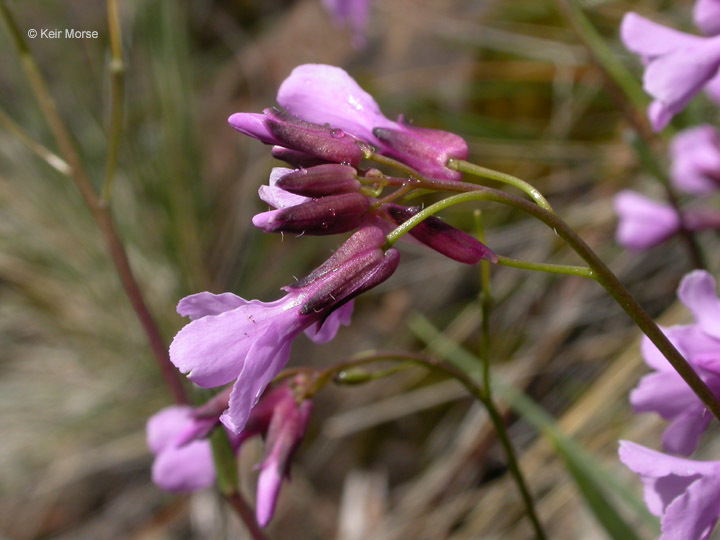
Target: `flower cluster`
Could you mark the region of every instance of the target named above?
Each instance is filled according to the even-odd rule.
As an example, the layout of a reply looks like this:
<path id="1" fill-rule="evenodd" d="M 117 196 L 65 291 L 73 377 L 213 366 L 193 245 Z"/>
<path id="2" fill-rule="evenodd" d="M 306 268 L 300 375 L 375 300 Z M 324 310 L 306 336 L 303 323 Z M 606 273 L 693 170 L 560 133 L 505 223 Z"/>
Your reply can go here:
<path id="1" fill-rule="evenodd" d="M 707 539 L 720 515 L 720 462 L 699 462 L 667 455 L 647 449 L 633 443 L 621 441 L 620 460 L 640 476 L 645 486 L 645 498 L 650 511 L 662 518 L 663 540 L 678 539 Z M 654 372 L 645 376 L 631 394 L 630 400 L 635 412 L 655 412 L 670 422 L 663 435 L 663 446 L 666 451 L 686 456 L 695 451 L 702 433 L 706 430 L 711 420 L 705 406 L 670 365 L 657 348 L 645 337 L 642 346 L 643 357 Z M 664 331 L 667 336 L 713 392 L 720 397 L 720 300 L 716 294 L 716 281 L 706 271 L 694 271 L 683 278 L 678 290 L 678 297 L 692 313 L 695 319 L 695 324 L 670 327 Z"/>
<path id="2" fill-rule="evenodd" d="M 449 159 L 467 157 L 468 149 L 464 139 L 451 133 L 411 126 L 402 117 L 395 121 L 387 120 L 372 97 L 341 69 L 331 66 L 307 65 L 297 67 L 279 89 L 277 100 L 280 107 L 266 109 L 262 114 L 236 113 L 228 119 L 233 128 L 273 147 L 272 154 L 296 168 L 273 168 L 268 184 L 259 188 L 259 198 L 272 208 L 254 216 L 251 223 L 265 232 L 313 236 L 353 233 L 325 263 L 284 289 L 286 294 L 275 302 L 249 301 L 230 293 L 201 292 L 180 300 L 176 311 L 191 321 L 177 333 L 170 347 L 170 361 L 195 384 L 206 389 L 233 384 L 199 410 L 175 406 L 160 412 L 148 422 L 148 444 L 156 456 L 152 477 L 159 486 L 172 491 L 186 491 L 209 486 L 214 479 L 209 443 L 201 439 L 220 424 L 227 432 L 235 452 L 250 435 L 264 435 L 266 451 L 258 483 L 258 522 L 264 526 L 272 515 L 282 478 L 287 474 L 291 456 L 302 438 L 312 407 L 305 390 L 297 393 L 304 398 L 299 404 L 287 387 L 267 389 L 289 360 L 292 341 L 302 332 L 317 344 L 332 341 L 341 325 L 349 325 L 355 297 L 389 279 L 399 264 L 399 251 L 387 245 L 387 234 L 419 212 L 420 207 L 397 204 L 407 179 L 390 178 L 375 168 L 362 168 L 362 161 L 377 152 L 444 182 L 458 179 L 459 173 L 447 167 Z M 475 238 L 435 217 L 429 217 L 409 231 L 408 240 L 428 247 L 456 261 L 474 265 L 483 259 L 497 261 L 496 254 Z M 398 193 L 378 200 L 379 193 L 387 186 L 398 186 Z"/>
<path id="3" fill-rule="evenodd" d="M 209 441 L 203 439 L 219 422 L 219 414 L 228 407 L 229 392 L 225 391 L 219 394 L 202 407 L 195 409 L 185 406 L 171 406 L 160 411 L 150 418 L 147 425 L 147 438 L 148 446 L 155 456 L 152 469 L 152 479 L 160 487 L 171 492 L 188 492 L 210 487 L 215 481 L 215 470 Z M 238 434 L 226 429 L 232 448 L 236 454 L 245 440 L 258 435 L 265 437 L 265 456 L 260 466 L 257 493 L 257 521 L 262 526 L 267 525 L 273 515 L 282 481 L 289 473 L 292 455 L 303 438 L 312 408 L 312 401 L 305 400 L 298 404 L 290 387 L 286 384 L 267 392 L 254 408 L 243 430 Z"/>
<path id="4" fill-rule="evenodd" d="M 661 26 L 634 13 L 625 14 L 621 27 L 621 38 L 628 49 L 640 55 L 646 66 L 644 88 L 654 99 L 648 110 L 648 115 L 654 130 L 659 131 L 703 89 L 715 102 L 720 103 L 720 2 L 716 0 L 698 0 L 695 5 L 694 20 L 701 30 L 712 37 L 694 36 Z M 720 213 L 714 210 L 685 208 L 680 213 L 676 201 L 672 204 L 658 202 L 632 191 L 624 191 L 615 198 L 615 209 L 619 219 L 616 240 L 624 247 L 635 250 L 650 249 L 682 231 L 720 230 Z M 708 195 L 716 193 L 720 188 L 720 133 L 712 125 L 702 125 L 684 130 L 675 135 L 670 146 L 672 184 L 680 191 L 694 195 Z"/>

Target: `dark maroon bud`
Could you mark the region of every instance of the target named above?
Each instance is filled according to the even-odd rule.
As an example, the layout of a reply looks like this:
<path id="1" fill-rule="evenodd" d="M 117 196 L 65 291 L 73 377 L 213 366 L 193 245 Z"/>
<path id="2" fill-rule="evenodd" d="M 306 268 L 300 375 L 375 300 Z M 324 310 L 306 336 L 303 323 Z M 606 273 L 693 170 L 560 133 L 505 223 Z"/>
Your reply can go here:
<path id="1" fill-rule="evenodd" d="M 354 229 L 360 226 L 364 216 L 370 209 L 371 204 L 368 198 L 358 193 L 348 193 L 315 199 L 301 204 L 258 214 L 254 216 L 252 221 L 255 226 L 262 229 L 266 232 L 284 232 L 313 235 L 327 235 L 343 233 Z"/>
<path id="2" fill-rule="evenodd" d="M 322 125 L 307 122 L 285 111 L 280 111 L 276 109 L 266 109 L 264 113 L 266 118 L 265 123 L 266 127 L 282 146 L 335 163 L 345 163 L 350 165 L 357 166 L 363 158 L 363 154 L 355 138 L 341 130 Z"/>
<path id="3" fill-rule="evenodd" d="M 310 274 L 291 285 L 284 287 L 285 290 L 304 287 L 333 272 L 359 254 L 365 251 L 379 249 L 386 242 L 386 235 L 379 227 L 373 226 L 367 226 L 359 230 L 355 233 L 338 248 L 332 256 Z"/>
<path id="4" fill-rule="evenodd" d="M 274 158 L 285 162 L 296 168 L 307 168 L 327 163 L 327 161 L 305 153 L 280 146 L 273 146 L 271 152 Z"/>
<path id="5" fill-rule="evenodd" d="M 413 228 L 408 233 L 423 244 L 440 253 L 456 261 L 467 264 L 476 264 L 484 258 L 496 264 L 497 258 L 495 253 L 474 237 L 448 224 L 434 216 L 430 216 Z M 399 225 L 405 222 L 420 211 L 421 207 L 406 207 L 394 204 L 384 204 L 383 208 L 395 223 Z"/>
<path id="6" fill-rule="evenodd" d="M 281 188 L 288 192 L 314 198 L 343 193 L 359 192 L 362 186 L 356 178 L 357 172 L 353 167 L 337 164 L 326 164 L 304 169 L 300 169 L 284 175 L 276 181 L 276 186 Z"/>

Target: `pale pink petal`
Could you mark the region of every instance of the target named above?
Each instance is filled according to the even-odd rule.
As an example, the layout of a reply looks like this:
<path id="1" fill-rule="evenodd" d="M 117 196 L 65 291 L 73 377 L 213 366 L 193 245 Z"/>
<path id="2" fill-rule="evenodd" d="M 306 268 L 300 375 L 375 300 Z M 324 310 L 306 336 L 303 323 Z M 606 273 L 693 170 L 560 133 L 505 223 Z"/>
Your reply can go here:
<path id="1" fill-rule="evenodd" d="M 258 523 L 261 527 L 265 527 L 273 517 L 283 479 L 283 475 L 277 466 L 262 467 L 258 480 L 256 508 L 256 516 Z"/>
<path id="2" fill-rule="evenodd" d="M 177 312 L 182 316 L 189 317 L 194 320 L 210 315 L 217 315 L 232 310 L 249 303 L 249 302 L 231 293 L 214 294 L 207 292 L 201 292 L 181 299 L 177 307 Z"/>
<path id="3" fill-rule="evenodd" d="M 701 31 L 707 35 L 715 35 L 720 34 L 720 0 L 697 0 L 694 6 L 693 13 L 693 19 L 696 25 Z"/>
<path id="4" fill-rule="evenodd" d="M 334 339 L 341 325 L 349 326 L 351 322 L 351 318 L 354 307 L 354 301 L 350 301 L 334 311 L 324 320 L 312 325 L 305 330 L 305 334 L 315 343 L 320 344 L 326 343 Z"/>
<path id="5" fill-rule="evenodd" d="M 231 115 L 228 119 L 229 124 L 238 131 L 244 134 L 259 140 L 266 144 L 279 144 L 278 139 L 270 131 L 266 125 L 266 117 L 264 114 L 252 113 L 236 113 Z"/>
<path id="6" fill-rule="evenodd" d="M 715 279 L 707 272 L 702 270 L 696 270 L 686 275 L 681 282 L 678 291 L 678 297 L 690 310 L 703 331 L 716 338 L 720 338 L 720 300 L 717 294 Z"/>
<path id="7" fill-rule="evenodd" d="M 153 454 L 157 454 L 169 447 L 175 445 L 177 439 L 192 420 L 191 415 L 192 408 L 188 406 L 176 406 L 167 407 L 159 411 L 149 418 L 146 427 L 147 444 Z"/>
<path id="8" fill-rule="evenodd" d="M 284 190 L 278 187 L 273 186 L 261 185 L 259 188 L 258 193 L 261 200 L 262 200 L 274 208 L 279 209 L 295 206 L 310 201 L 311 198 L 291 193 Z"/>
<path id="9" fill-rule="evenodd" d="M 665 430 L 662 437 L 663 443 L 663 448 L 670 453 L 688 456 L 692 454 L 697 448 L 700 438 L 707 428 L 712 418 L 711 414 L 691 391 L 685 382 L 681 380 L 685 385 L 688 393 L 692 394 L 698 403 L 693 407 L 688 408 L 685 412 L 674 419 Z M 672 396 L 668 395 L 667 398 L 672 400 Z"/>
<path id="10" fill-rule="evenodd" d="M 715 475 L 701 477 L 690 484 L 686 490 L 669 504 L 662 519 L 662 534 L 659 540 L 708 540 L 720 514 L 720 477 Z"/>
<path id="11" fill-rule="evenodd" d="M 152 470 L 152 479 L 155 484 L 165 490 L 173 492 L 191 492 L 212 486 L 215 480 L 215 472 L 210 445 L 208 441 L 194 441 L 180 448 L 171 448 L 164 451 L 157 456 L 153 463 Z"/>
<path id="12" fill-rule="evenodd" d="M 632 12 L 625 15 L 621 24 L 620 32 L 621 40 L 630 51 L 649 59 L 672 52 L 680 48 L 696 45 L 703 42 L 703 38 L 684 33 L 661 25 Z"/>
<path id="13" fill-rule="evenodd" d="M 616 195 L 614 202 L 615 210 L 619 218 L 618 227 L 616 233 L 616 240 L 624 247 L 637 250 L 648 249 L 664 241 L 677 232 L 680 225 L 679 217 L 674 209 L 668 205 L 656 202 L 636 192 L 625 190 Z"/>

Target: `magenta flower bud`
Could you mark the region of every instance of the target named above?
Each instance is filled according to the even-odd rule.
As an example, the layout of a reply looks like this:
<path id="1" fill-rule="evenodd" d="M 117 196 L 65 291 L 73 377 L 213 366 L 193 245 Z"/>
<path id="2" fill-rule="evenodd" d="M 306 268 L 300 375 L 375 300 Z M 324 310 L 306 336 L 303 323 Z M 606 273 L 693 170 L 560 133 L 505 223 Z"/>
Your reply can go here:
<path id="1" fill-rule="evenodd" d="M 364 216 L 370 209 L 371 203 L 367 197 L 358 193 L 346 193 L 311 200 L 297 205 L 261 213 L 253 217 L 252 221 L 255 226 L 267 232 L 284 232 L 313 235 L 328 235 L 341 233 L 356 229 L 361 225 Z"/>
<path id="2" fill-rule="evenodd" d="M 193 320 L 175 336 L 170 348 L 170 360 L 195 383 L 202 387 L 220 386 L 235 380 L 227 408 L 219 420 L 234 433 L 240 433 L 246 425 L 251 409 L 268 385 L 288 361 L 292 342 L 296 335 L 304 331 L 314 342 L 323 343 L 332 339 L 341 324 L 348 324 L 352 308 L 351 299 L 388 278 L 398 266 L 399 255 L 396 249 L 382 250 L 386 237 L 379 227 L 365 227 L 356 233 L 323 265 L 305 280 L 286 288 L 286 296 L 273 302 L 247 301 L 229 293 L 219 295 L 200 293 L 185 298 L 178 304 L 178 313 Z"/>
<path id="3" fill-rule="evenodd" d="M 291 396 L 277 404 L 274 410 L 271 422 L 267 433 L 264 459 L 260 466 L 260 474 L 258 479 L 256 513 L 258 523 L 261 527 L 265 527 L 273 516 L 278 498 L 281 485 L 284 478 L 288 477 L 292 458 L 297 448 L 304 437 L 312 409 L 312 402 L 307 400 L 298 405 Z"/>
<path id="4" fill-rule="evenodd" d="M 363 157 L 363 153 L 354 137 L 349 135 L 340 129 L 335 129 L 325 125 L 315 124 L 304 120 L 287 112 L 274 109 L 264 109 L 263 114 L 247 113 L 236 113 L 230 116 L 228 120 L 233 128 L 266 144 L 277 145 L 288 148 L 296 154 L 286 153 L 285 156 L 297 156 L 304 154 L 308 156 L 307 160 L 311 162 L 323 161 L 358 165 Z"/>
<path id="5" fill-rule="evenodd" d="M 456 261 L 467 264 L 476 264 L 485 258 L 493 263 L 497 263 L 497 255 L 486 246 L 474 237 L 444 222 L 435 216 L 431 216 L 412 229 L 408 233 L 423 244 L 440 253 Z M 421 207 L 406 207 L 394 204 L 387 204 L 382 207 L 399 226 L 420 211 Z"/>
<path id="6" fill-rule="evenodd" d="M 276 186 L 288 192 L 314 198 L 343 193 L 359 192 L 362 186 L 356 177 L 358 172 L 353 167 L 336 164 L 326 164 L 297 170 L 282 176 L 275 182 Z"/>
<path id="7" fill-rule="evenodd" d="M 357 166 L 363 158 L 363 154 L 355 138 L 347 134 L 343 130 L 324 125 L 308 122 L 287 112 L 274 109 L 266 109 L 264 113 L 266 117 L 265 124 L 270 132 L 274 135 L 281 145 L 331 162 L 348 164 Z"/>
<path id="8" fill-rule="evenodd" d="M 271 153 L 273 157 L 279 160 L 284 161 L 296 168 L 307 168 L 327 163 L 328 161 L 308 154 L 276 145 L 272 147 Z"/>

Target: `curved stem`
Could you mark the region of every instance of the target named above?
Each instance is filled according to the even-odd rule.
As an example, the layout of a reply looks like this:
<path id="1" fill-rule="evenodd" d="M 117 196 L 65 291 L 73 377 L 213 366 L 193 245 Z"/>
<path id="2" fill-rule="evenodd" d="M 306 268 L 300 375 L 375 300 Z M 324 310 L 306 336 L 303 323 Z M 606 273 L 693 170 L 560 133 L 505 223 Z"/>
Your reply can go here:
<path id="1" fill-rule="evenodd" d="M 257 523 L 255 516 L 252 509 L 239 492 L 237 491 L 224 497 L 241 518 L 245 524 L 253 540 L 266 540 L 266 536 Z"/>
<path id="2" fill-rule="evenodd" d="M 112 193 L 112 189 L 117 165 L 119 147 L 122 136 L 124 112 L 125 69 L 122 48 L 121 30 L 117 0 L 107 0 L 108 21 L 111 49 L 110 71 L 111 75 L 111 103 L 110 126 L 105 177 L 100 199 L 104 204 L 108 203 Z"/>
<path id="3" fill-rule="evenodd" d="M 535 187 L 521 179 L 511 175 L 490 169 L 462 160 L 450 159 L 447 164 L 448 168 L 479 177 L 494 180 L 518 188 L 530 197 L 541 207 L 548 211 L 553 212 L 552 207 L 542 194 Z"/>
<path id="4" fill-rule="evenodd" d="M 347 361 L 330 367 L 319 374 L 318 378 L 327 381 L 331 380 L 333 375 L 351 368 L 381 361 L 388 361 L 410 363 L 445 375 L 453 378 L 463 385 L 470 394 L 486 408 L 490 419 L 494 426 L 508 463 L 508 468 L 520 492 L 529 518 L 535 531 L 537 540 L 545 540 L 546 536 L 536 512 L 531 493 L 520 468 L 514 449 L 508 435 L 502 416 L 494 406 L 488 392 L 479 387 L 469 375 L 448 363 L 419 354 L 402 351 L 398 352 L 388 351 L 376 351 L 362 357 Z"/>
<path id="5" fill-rule="evenodd" d="M 592 269 L 587 267 L 570 265 L 562 265 L 543 263 L 537 263 L 518 260 L 500 255 L 497 255 L 498 259 L 497 263 L 504 266 L 536 271 L 566 275 L 570 275 L 588 278 L 596 280 L 596 276 Z"/>
<path id="6" fill-rule="evenodd" d="M 478 201 L 489 201 L 501 203 L 517 208 L 543 222 L 551 228 L 584 260 L 595 274 L 595 278 L 632 319 L 641 330 L 653 343 L 712 413 L 720 420 L 720 402 L 717 398 L 642 307 L 607 266 L 576 232 L 557 215 L 525 200 L 495 189 L 475 185 L 475 190 L 449 197 L 426 208 L 399 226 L 388 235 L 387 246 L 391 245 L 412 228 L 426 218 L 445 208 L 465 202 Z M 420 181 L 420 187 L 425 187 L 425 181 Z M 434 181 L 427 180 L 428 184 L 432 185 Z"/>
<path id="7" fill-rule="evenodd" d="M 5 23 L 29 82 L 45 118 L 70 169 L 69 173 L 99 228 L 126 294 L 144 331 L 165 380 L 178 403 L 189 403 L 188 399 L 177 371 L 170 361 L 168 351 L 154 318 L 149 309 L 133 272 L 124 246 L 117 231 L 109 208 L 99 199 L 85 168 L 69 130 L 58 112 L 57 107 L 31 52 L 4 0 L 0 0 L 0 17 Z"/>

